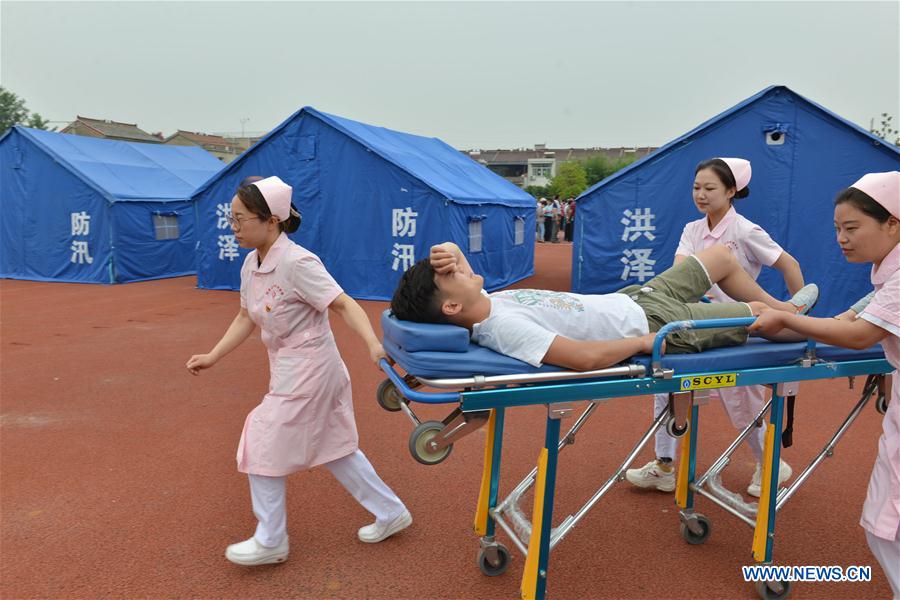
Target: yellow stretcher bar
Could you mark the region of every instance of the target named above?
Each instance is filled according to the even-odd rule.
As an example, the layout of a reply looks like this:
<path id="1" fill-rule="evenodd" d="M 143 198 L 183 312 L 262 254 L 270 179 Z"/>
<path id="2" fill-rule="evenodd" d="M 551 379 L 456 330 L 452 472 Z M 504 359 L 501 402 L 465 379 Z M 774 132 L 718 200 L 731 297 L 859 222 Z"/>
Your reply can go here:
<path id="1" fill-rule="evenodd" d="M 477 535 L 482 537 L 486 535 L 489 509 L 489 502 L 490 488 L 492 477 L 493 451 L 495 431 L 496 409 L 491 409 L 486 431 L 487 434 L 485 443 L 483 471 L 474 524 L 474 530 Z"/>
<path id="2" fill-rule="evenodd" d="M 678 507 L 682 509 L 686 508 L 687 504 L 688 490 L 688 482 L 690 455 L 693 450 L 691 443 L 691 430 L 693 425 L 691 421 L 693 409 L 689 408 L 686 420 L 688 428 L 681 445 L 681 452 L 677 475 L 676 492 L 675 502 Z"/>
<path id="3" fill-rule="evenodd" d="M 521 586 L 521 600 L 535 600 L 536 592 L 540 553 L 540 543 L 543 520 L 543 512 L 546 483 L 548 455 L 548 448 L 543 448 L 539 454 L 534 496 L 532 528 Z"/>
<path id="4" fill-rule="evenodd" d="M 770 422 L 767 426 L 763 455 L 761 481 L 761 493 L 758 505 L 756 524 L 753 541 L 752 552 L 753 557 L 756 562 L 765 562 L 768 533 L 769 508 L 772 500 L 772 490 L 770 489 L 775 439 L 775 427 Z"/>

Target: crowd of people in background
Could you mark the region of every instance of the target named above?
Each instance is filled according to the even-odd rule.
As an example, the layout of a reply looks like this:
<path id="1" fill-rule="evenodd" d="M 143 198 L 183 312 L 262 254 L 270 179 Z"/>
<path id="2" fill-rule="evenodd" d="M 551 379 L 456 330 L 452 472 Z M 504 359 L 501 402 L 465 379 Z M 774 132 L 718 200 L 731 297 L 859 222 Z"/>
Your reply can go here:
<path id="1" fill-rule="evenodd" d="M 574 198 L 563 200 L 557 195 L 550 199 L 540 198 L 537 204 L 536 233 L 536 240 L 540 243 L 559 243 L 561 233 L 564 242 L 572 242 L 573 238 L 576 206 Z"/>

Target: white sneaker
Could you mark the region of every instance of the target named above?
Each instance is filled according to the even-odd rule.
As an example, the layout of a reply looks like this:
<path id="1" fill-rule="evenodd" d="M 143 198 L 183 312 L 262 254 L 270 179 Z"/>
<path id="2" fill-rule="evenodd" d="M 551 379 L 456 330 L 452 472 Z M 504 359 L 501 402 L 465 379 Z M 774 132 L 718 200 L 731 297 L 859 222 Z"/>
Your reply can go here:
<path id="1" fill-rule="evenodd" d="M 819 291 L 817 285 L 812 283 L 804 286 L 787 301 L 792 305 L 796 306 L 798 310 L 797 314 L 804 315 L 811 311 L 818 299 Z"/>
<path id="2" fill-rule="evenodd" d="M 761 494 L 761 479 L 762 471 L 761 464 L 757 463 L 751 482 L 747 489 L 747 493 L 754 497 L 759 498 Z M 780 460 L 779 477 L 779 485 L 789 479 L 793 473 L 791 466 L 783 460 Z"/>
<path id="3" fill-rule="evenodd" d="M 412 524 L 412 516 L 408 510 L 404 510 L 404 512 L 386 524 L 380 524 L 376 522 L 358 529 L 358 537 L 362 542 L 371 543 L 376 543 L 381 541 L 408 527 Z"/>
<path id="4" fill-rule="evenodd" d="M 626 479 L 631 483 L 641 488 L 654 488 L 660 491 L 666 492 L 670 492 L 674 491 L 676 484 L 675 471 L 674 467 L 667 471 L 661 467 L 657 460 L 652 460 L 643 467 L 639 469 L 627 469 L 625 475 Z"/>
<path id="5" fill-rule="evenodd" d="M 276 547 L 267 547 L 262 545 L 253 537 L 241 542 L 230 545 L 227 547 L 225 555 L 228 560 L 239 565 L 252 566 L 284 562 L 287 559 L 289 550 L 288 538 L 286 535 L 282 542 Z"/>

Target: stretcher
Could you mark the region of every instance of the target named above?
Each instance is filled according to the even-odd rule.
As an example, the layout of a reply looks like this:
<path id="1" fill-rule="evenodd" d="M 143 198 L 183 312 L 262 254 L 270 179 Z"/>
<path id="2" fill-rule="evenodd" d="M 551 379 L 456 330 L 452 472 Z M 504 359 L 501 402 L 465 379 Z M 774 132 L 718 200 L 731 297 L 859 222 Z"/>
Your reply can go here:
<path id="1" fill-rule="evenodd" d="M 652 355 L 636 356 L 621 365 L 589 372 L 572 372 L 548 364 L 538 368 L 471 343 L 466 329 L 451 325 L 414 323 L 396 320 L 387 310 L 382 316 L 383 345 L 394 366 L 382 359 L 381 367 L 388 376 L 377 389 L 377 401 L 386 410 L 404 412 L 415 425 L 408 442 L 413 459 L 430 466 L 448 458 L 455 443 L 476 429 L 486 427 L 483 473 L 473 528 L 481 540 L 477 563 L 485 576 L 504 574 L 511 560 L 509 549 L 497 540 L 497 528 L 502 529 L 525 558 L 520 590 L 523 599 L 546 597 L 549 553 L 616 483 L 624 480 L 625 471 L 660 427 L 683 439 L 676 489 L 682 537 L 690 544 L 702 544 L 711 533 L 710 519 L 695 510 L 695 496 L 704 496 L 753 527 L 752 556 L 759 563 L 771 565 L 776 514 L 824 458 L 831 456 L 838 441 L 873 395 L 880 413 L 886 409 L 891 368 L 879 346 L 860 351 L 812 343 L 775 343 L 754 339 L 742 346 L 716 349 L 697 354 L 662 355 L 662 343 L 670 332 L 695 328 L 747 327 L 754 318 L 683 321 L 667 324 L 656 336 Z M 611 398 L 666 393 L 670 400 L 618 468 L 577 512 L 552 525 L 558 454 L 570 444 L 601 401 Z M 806 467 L 790 486 L 777 493 L 781 440 L 788 437 L 789 428 L 782 432 L 786 399 L 791 406 L 798 381 L 834 378 L 867 376 L 862 396 L 820 454 Z M 699 409 L 711 389 L 748 385 L 771 385 L 772 397 L 753 424 L 747 427 L 707 472 L 699 475 L 696 462 Z M 545 439 L 534 469 L 504 498 L 498 496 L 505 410 L 512 407 L 546 405 Z M 738 446 L 768 412 L 770 417 L 765 438 L 761 493 L 758 504 L 745 504 L 719 485 L 718 475 Z M 411 403 L 456 405 L 443 421 L 420 421 L 411 407 Z M 761 598 L 786 598 L 791 592 L 790 582 L 773 581 L 756 584 Z M 565 435 L 561 435 L 561 420 L 573 412 L 572 402 L 590 401 Z M 529 520 L 519 506 L 522 496 L 533 487 L 532 514 Z"/>

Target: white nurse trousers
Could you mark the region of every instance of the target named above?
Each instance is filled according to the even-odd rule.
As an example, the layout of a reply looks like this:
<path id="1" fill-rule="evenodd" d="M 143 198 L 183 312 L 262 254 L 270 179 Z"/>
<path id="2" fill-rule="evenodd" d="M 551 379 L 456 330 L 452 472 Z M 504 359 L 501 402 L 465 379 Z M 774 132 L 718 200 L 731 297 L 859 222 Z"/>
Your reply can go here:
<path id="1" fill-rule="evenodd" d="M 388 523 L 407 509 L 397 496 L 380 478 L 362 451 L 358 450 L 351 454 L 336 460 L 323 464 L 359 503 L 374 516 L 378 524 Z M 286 535 L 285 477 L 272 477 L 249 474 L 249 479 L 253 512 L 259 521 L 254 536 L 261 545 L 268 547 L 277 547 Z"/>
<path id="2" fill-rule="evenodd" d="M 900 599 L 900 526 L 898 526 L 898 531 L 894 541 L 881 538 L 866 530 L 866 536 L 869 548 L 880 564 L 891 587 L 894 600 Z"/>

